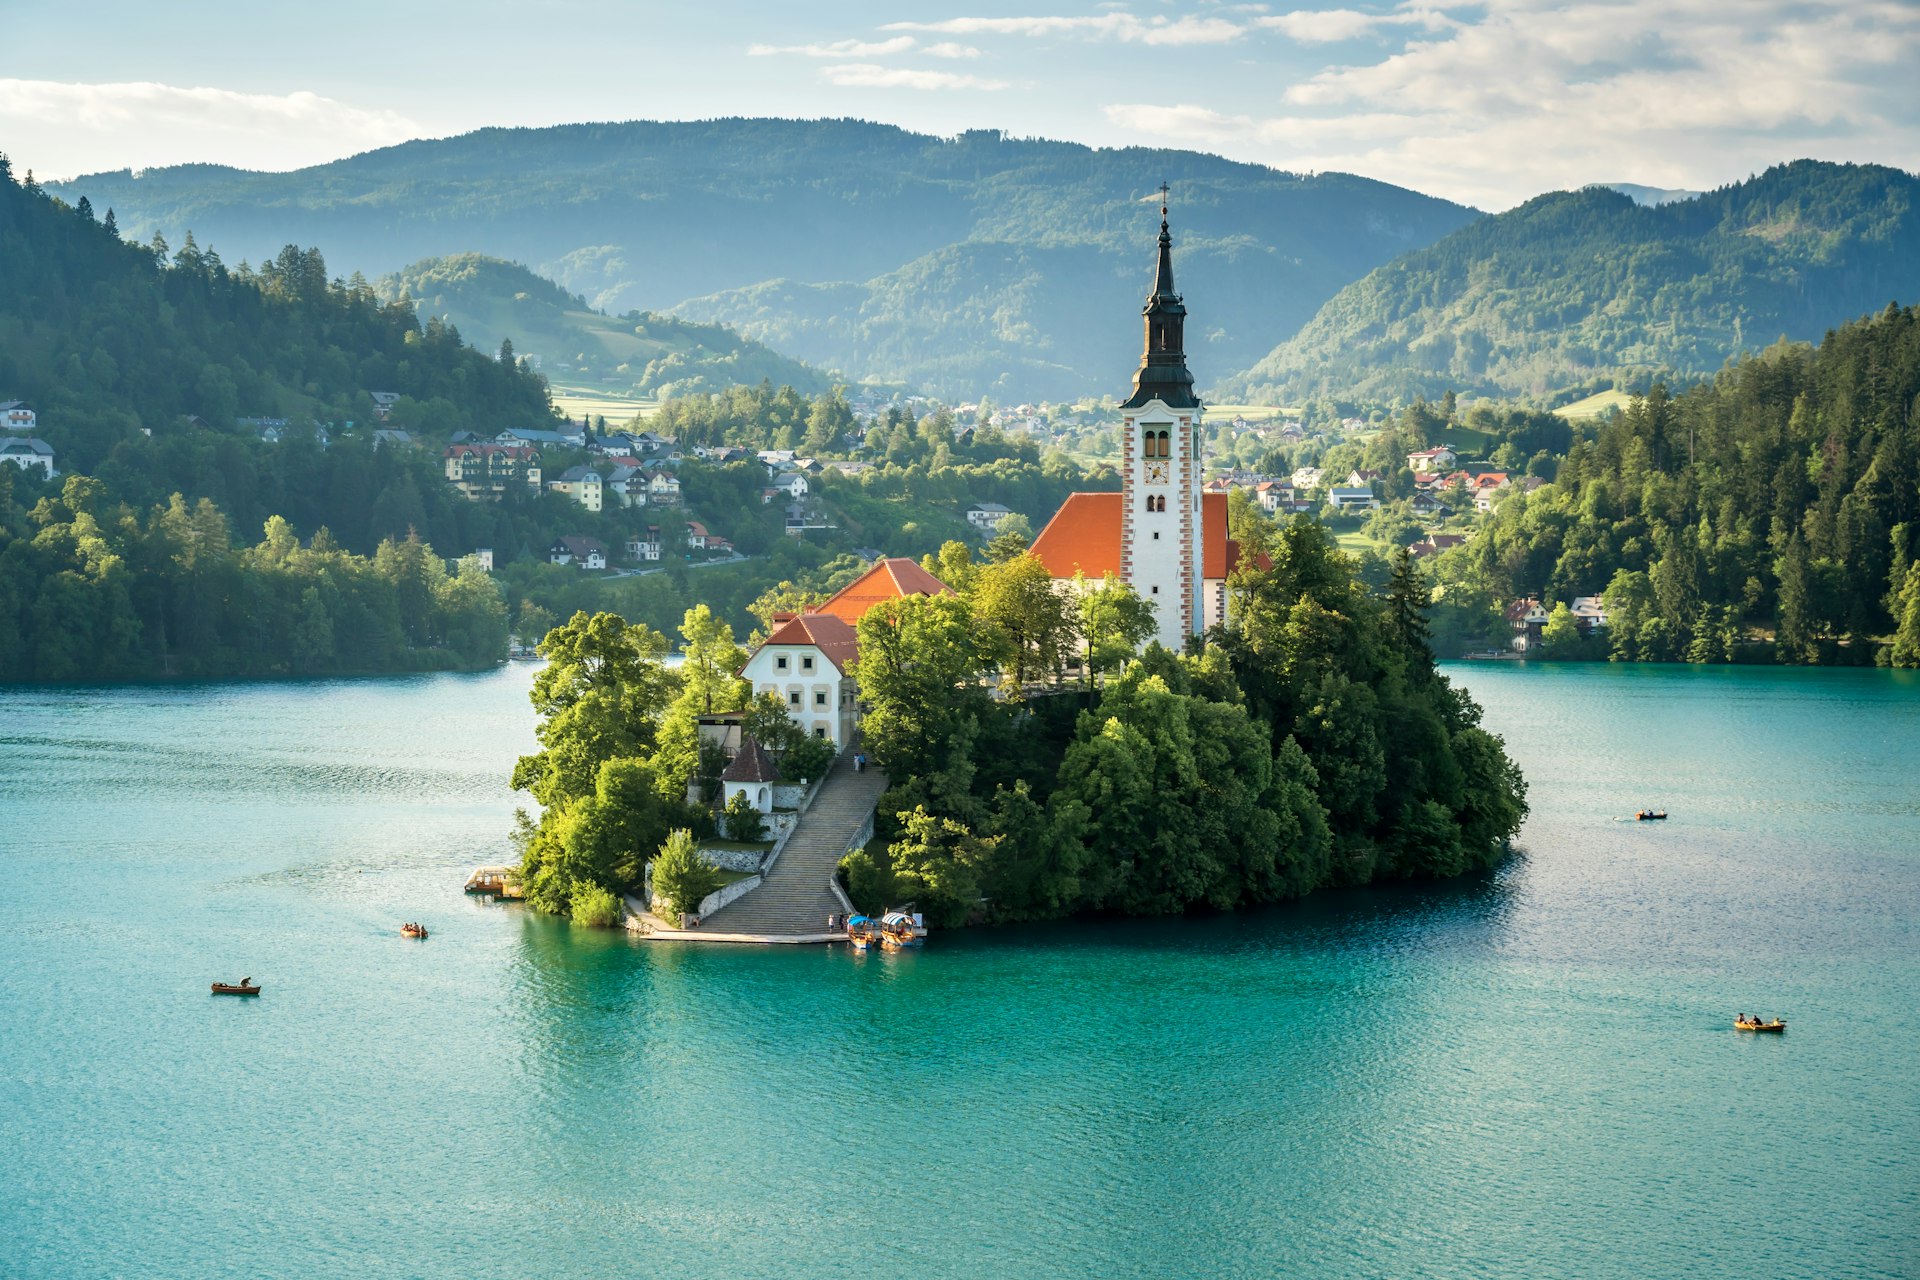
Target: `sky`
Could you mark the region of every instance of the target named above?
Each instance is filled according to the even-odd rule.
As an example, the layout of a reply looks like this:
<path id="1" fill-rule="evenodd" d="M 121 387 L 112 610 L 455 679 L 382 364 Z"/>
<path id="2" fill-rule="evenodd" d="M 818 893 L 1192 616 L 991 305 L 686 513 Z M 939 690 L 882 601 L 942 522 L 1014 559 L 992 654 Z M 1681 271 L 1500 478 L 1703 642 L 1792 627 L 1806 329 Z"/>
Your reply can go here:
<path id="1" fill-rule="evenodd" d="M 1297 8 L 1290 4 L 935 0 L 801 4 L 788 0 L 521 0 L 331 0 L 330 4 L 0 0 L 0 150 L 44 180 L 106 170 L 206 161 L 259 169 L 291 169 L 418 137 L 448 136 L 484 126 L 728 116 L 860 117 L 945 136 L 974 127 L 1109 146 L 1176 145 L 1294 171 L 1349 171 L 1495 211 L 1547 191 L 1606 181 L 1706 190 L 1800 157 L 1920 167 L 1920 0 L 1435 0 Z"/>

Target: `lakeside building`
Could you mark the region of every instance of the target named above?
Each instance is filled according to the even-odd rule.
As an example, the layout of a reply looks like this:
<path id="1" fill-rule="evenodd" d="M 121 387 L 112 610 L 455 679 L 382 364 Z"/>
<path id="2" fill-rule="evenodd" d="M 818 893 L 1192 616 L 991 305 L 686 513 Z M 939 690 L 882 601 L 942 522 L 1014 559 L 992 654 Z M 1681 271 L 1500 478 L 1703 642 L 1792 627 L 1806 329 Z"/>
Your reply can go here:
<path id="1" fill-rule="evenodd" d="M 1203 406 L 1195 394 L 1182 343 L 1186 309 L 1174 286 L 1171 237 L 1165 204 L 1151 289 L 1143 310 L 1144 350 L 1131 395 L 1122 403 L 1122 490 L 1118 493 L 1073 493 L 1041 532 L 1031 548 L 1058 586 L 1071 587 L 1079 574 L 1093 588 L 1110 572 L 1154 607 L 1156 641 L 1177 652 L 1226 615 L 1226 580 L 1238 560 L 1239 546 L 1228 537 L 1226 492 L 1203 493 L 1204 453 Z"/>
<path id="2" fill-rule="evenodd" d="M 951 589 L 910 558 L 884 558 L 825 602 L 805 612 L 774 614 L 772 633 L 749 657 L 739 674 L 750 682 L 755 695 L 773 692 L 785 699 L 789 716 L 812 736 L 829 740 L 840 751 L 853 739 L 858 717 L 858 685 L 850 667 L 858 654 L 857 625 L 869 610 L 883 602 L 918 595 L 952 594 Z"/>

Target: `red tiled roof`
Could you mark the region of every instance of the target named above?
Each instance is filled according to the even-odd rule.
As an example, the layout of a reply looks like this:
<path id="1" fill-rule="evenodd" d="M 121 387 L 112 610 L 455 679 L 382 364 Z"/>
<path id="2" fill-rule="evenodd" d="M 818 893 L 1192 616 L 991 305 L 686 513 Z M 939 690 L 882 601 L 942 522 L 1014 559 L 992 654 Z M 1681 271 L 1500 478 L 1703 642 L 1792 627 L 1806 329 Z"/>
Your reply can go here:
<path id="1" fill-rule="evenodd" d="M 1120 571 L 1122 493 L 1072 493 L 1034 542 L 1032 552 L 1056 579 L 1071 579 L 1077 571 L 1092 580 Z M 1227 535 L 1227 493 L 1202 493 L 1203 580 L 1225 579 L 1237 561 L 1238 547 Z"/>
<path id="2" fill-rule="evenodd" d="M 816 648 L 843 674 L 857 654 L 857 637 L 852 625 L 834 614 L 810 613 L 792 616 L 776 627 L 763 646 L 772 645 L 810 645 Z"/>
<path id="3" fill-rule="evenodd" d="M 867 572 L 805 616 L 830 615 L 850 626 L 855 625 L 871 608 L 880 603 L 913 595 L 952 594 L 951 589 L 910 558 L 892 557 L 878 560 Z"/>

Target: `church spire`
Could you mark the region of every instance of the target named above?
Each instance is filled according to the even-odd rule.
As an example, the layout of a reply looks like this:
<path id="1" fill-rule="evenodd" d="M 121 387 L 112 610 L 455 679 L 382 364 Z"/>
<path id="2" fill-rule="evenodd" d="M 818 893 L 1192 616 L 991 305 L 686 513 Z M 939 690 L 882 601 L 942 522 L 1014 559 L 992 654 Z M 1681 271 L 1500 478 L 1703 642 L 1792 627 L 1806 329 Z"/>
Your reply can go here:
<path id="1" fill-rule="evenodd" d="M 1138 408 L 1157 398 L 1172 408 L 1191 408 L 1199 405 L 1193 391 L 1193 378 L 1186 364 L 1183 346 L 1183 331 L 1186 312 L 1180 295 L 1175 291 L 1172 264 L 1172 247 L 1166 199 L 1169 188 L 1163 183 L 1160 189 L 1162 196 L 1162 218 L 1154 283 L 1143 310 L 1145 325 L 1145 346 L 1141 366 L 1134 379 L 1134 392 L 1121 408 Z"/>

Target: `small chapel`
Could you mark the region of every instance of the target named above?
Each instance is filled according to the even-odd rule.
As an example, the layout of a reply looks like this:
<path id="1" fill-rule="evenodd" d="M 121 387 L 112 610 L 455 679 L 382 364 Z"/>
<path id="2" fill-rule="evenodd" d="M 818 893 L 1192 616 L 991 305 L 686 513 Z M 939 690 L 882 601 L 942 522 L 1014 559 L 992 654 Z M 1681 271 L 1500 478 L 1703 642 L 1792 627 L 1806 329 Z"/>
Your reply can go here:
<path id="1" fill-rule="evenodd" d="M 1144 350 L 1130 396 L 1123 403 L 1122 491 L 1072 493 L 1033 543 L 1032 551 L 1059 587 L 1071 587 L 1080 574 L 1089 587 L 1097 587 L 1109 573 L 1130 586 L 1155 609 L 1157 642 L 1177 652 L 1226 615 L 1226 581 L 1238 558 L 1238 545 L 1228 537 L 1226 493 L 1203 493 L 1202 406 L 1186 361 L 1183 335 L 1186 310 L 1174 283 L 1171 237 L 1163 188 L 1162 219 L 1152 283 L 1144 308 Z"/>

